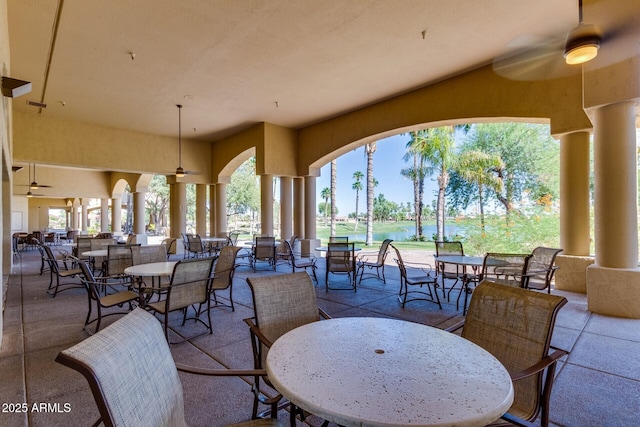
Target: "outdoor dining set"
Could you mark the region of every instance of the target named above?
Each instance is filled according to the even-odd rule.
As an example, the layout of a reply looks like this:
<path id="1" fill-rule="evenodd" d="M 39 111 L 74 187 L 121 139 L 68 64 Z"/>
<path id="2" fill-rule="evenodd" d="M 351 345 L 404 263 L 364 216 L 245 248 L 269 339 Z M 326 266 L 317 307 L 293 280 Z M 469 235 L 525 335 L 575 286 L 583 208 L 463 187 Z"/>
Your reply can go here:
<path id="1" fill-rule="evenodd" d="M 558 249 L 537 248 L 530 254 L 487 254 L 483 257 L 465 256 L 461 242 L 436 242 L 434 264 L 403 261 L 401 251 L 388 239 L 375 251 L 364 251 L 346 238 L 333 238 L 324 246 L 316 248 L 323 256 L 301 253 L 295 237 L 277 242 L 273 237 L 257 237 L 245 245 L 238 244 L 236 235 L 216 239 L 184 234 L 182 259 L 168 252 L 175 239 L 169 239 L 160 245 L 118 244 L 110 240 L 104 247 L 75 250 L 73 256 L 40 244 L 44 268 L 52 274 L 48 291 L 52 295 L 81 286 L 87 290 L 89 306 L 84 329 L 91 336 L 59 354 L 56 360 L 82 373 L 89 382 L 105 425 L 121 425 L 128 416 L 128 393 L 153 394 L 156 403 L 168 405 L 166 413 L 148 412 L 149 425 L 184 425 L 183 398 L 177 371 L 213 376 L 241 376 L 253 379 L 254 402 L 250 425 L 281 425 L 276 416 L 286 406 L 291 427 L 311 414 L 340 425 L 485 425 L 502 417 L 519 426 L 538 418 L 543 426 L 548 424 L 548 403 L 555 365 L 568 352 L 548 347 L 556 315 L 567 299 L 549 293 Z M 412 301 L 429 301 L 442 309 L 440 297 L 449 301 L 452 291 L 457 290 L 456 310 L 462 297 L 462 321 L 445 330 L 400 320 L 366 317 L 331 318 L 316 302 L 319 260 L 325 257 L 325 290 L 356 290 L 363 280 L 374 279 L 386 284 L 385 268 L 390 254 L 400 272 L 399 302 L 403 308 Z M 246 267 L 252 272 L 272 271 L 285 262 L 292 271 L 282 274 L 257 274 L 246 279 L 253 299 L 253 316 L 244 320 L 251 335 L 253 362 L 251 369 L 206 369 L 175 364 L 168 347 L 212 332 L 211 309 L 221 306 L 233 311 L 233 280 L 236 269 Z M 125 315 L 101 330 L 103 318 L 116 314 Z M 526 316 L 513 316 L 514 301 L 526 312 Z M 142 391 L 132 392 L 127 384 L 146 384 Z M 527 322 L 543 325 L 531 332 Z M 439 399 L 439 405 L 424 407 L 432 399 Z M 104 370 L 112 362 L 118 369 Z M 124 353 L 137 356 L 122 359 Z"/>

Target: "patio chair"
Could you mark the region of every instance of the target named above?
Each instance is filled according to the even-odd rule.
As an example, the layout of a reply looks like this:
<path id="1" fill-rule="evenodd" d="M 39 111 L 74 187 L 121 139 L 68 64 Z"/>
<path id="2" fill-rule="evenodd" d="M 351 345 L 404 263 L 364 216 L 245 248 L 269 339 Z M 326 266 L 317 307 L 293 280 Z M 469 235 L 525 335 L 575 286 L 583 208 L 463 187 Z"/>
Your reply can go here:
<path id="1" fill-rule="evenodd" d="M 187 240 L 188 244 L 187 251 L 187 256 L 193 258 L 202 257 L 208 255 L 208 250 L 198 234 L 187 234 Z"/>
<path id="2" fill-rule="evenodd" d="M 510 409 L 502 418 L 511 423 L 522 426 L 530 426 L 540 413 L 540 422 L 543 427 L 549 426 L 549 400 L 553 384 L 556 364 L 559 359 L 569 353 L 563 350 L 556 349 L 549 355 L 550 344 L 557 313 L 567 302 L 566 298 L 527 290 L 486 280 L 476 287 L 465 321 L 446 329 L 453 332 L 463 326 L 461 336 L 473 342 L 493 354 L 505 367 L 512 377 L 514 391 L 514 401 Z"/>
<path id="3" fill-rule="evenodd" d="M 289 274 L 246 278 L 252 293 L 254 312 L 254 318 L 245 319 L 250 331 L 255 369 L 264 369 L 268 350 L 276 339 L 293 329 L 311 322 L 330 318 L 328 314 L 318 307 L 314 286 L 309 275 L 303 272 Z M 267 375 L 255 375 L 254 380 L 254 401 L 252 417 L 257 418 L 259 404 L 269 405 L 271 417 L 275 417 L 282 394 L 268 395 L 260 388 L 263 381 L 267 386 L 272 387 Z M 297 413 L 292 407 L 292 414 Z"/>
<path id="4" fill-rule="evenodd" d="M 177 254 L 177 239 L 175 238 L 166 238 L 162 240 L 161 245 L 164 246 L 166 254 L 166 258 L 168 261 L 171 257 L 171 255 Z"/>
<path id="5" fill-rule="evenodd" d="M 59 292 L 62 292 L 66 290 L 83 287 L 79 277 L 81 270 L 76 266 L 69 265 L 68 260 L 60 259 L 56 258 L 51 248 L 46 245 L 38 245 L 44 252 L 45 256 L 44 260 L 48 264 L 50 273 L 50 281 L 47 292 L 55 298 Z M 53 281 L 55 276 L 55 287 Z M 66 280 L 63 282 L 60 280 Z M 73 279 L 73 281 L 68 280 Z"/>
<path id="6" fill-rule="evenodd" d="M 529 259 L 522 286 L 527 289 L 542 290 L 547 290 L 547 293 L 550 293 L 552 280 L 555 272 L 558 268 L 555 264 L 556 256 L 563 251 L 562 249 L 543 247 L 536 247 L 532 252 L 530 259 Z"/>
<path id="7" fill-rule="evenodd" d="M 329 243 L 348 243 L 349 241 L 349 240 L 348 236 L 330 236 L 329 239 Z"/>
<path id="8" fill-rule="evenodd" d="M 132 247 L 128 245 L 124 245 L 112 244 L 107 247 L 108 254 L 107 257 L 103 263 L 103 273 L 100 279 L 104 285 L 119 285 L 130 286 L 132 282 L 132 278 L 128 275 L 124 273 L 125 269 L 133 265 L 132 254 Z"/>
<path id="9" fill-rule="evenodd" d="M 467 308 L 469 295 L 473 292 L 475 285 L 485 280 L 490 280 L 499 283 L 518 287 L 522 287 L 527 266 L 531 254 L 492 253 L 487 253 L 484 258 L 481 272 L 478 274 L 465 274 L 463 280 L 463 289 L 458 296 L 456 303 L 456 309 L 458 309 L 460 297 L 464 292 L 463 314 L 465 314 Z"/>
<path id="10" fill-rule="evenodd" d="M 318 284 L 318 281 L 316 273 L 317 266 L 316 263 L 317 258 L 312 254 L 303 255 L 301 252 L 296 252 L 293 245 L 295 241 L 295 237 L 293 237 L 292 242 L 286 241 L 284 242 L 288 249 L 290 253 L 292 270 L 292 274 L 296 272 L 296 268 L 303 269 L 308 273 L 310 268 L 312 277 L 316 284 Z"/>
<path id="11" fill-rule="evenodd" d="M 96 280 L 90 268 L 85 261 L 77 260 L 77 263 L 81 271 L 81 280 L 87 292 L 88 300 L 88 311 L 84 326 L 84 330 L 90 335 L 92 335 L 100 330 L 100 326 L 103 318 L 108 316 L 125 314 L 130 311 L 135 307 L 132 303 L 137 301 L 139 297 L 138 293 L 128 290 L 118 292 L 103 296 L 101 296 L 99 291 L 105 283 Z M 124 305 L 128 306 L 128 310 L 124 312 L 120 311 L 114 311 L 103 315 L 103 309 L 110 309 L 114 307 L 123 307 Z M 96 317 L 91 319 L 94 303 L 96 307 Z M 96 325 L 93 331 L 90 330 L 90 325 L 95 322 Z"/>
<path id="12" fill-rule="evenodd" d="M 147 303 L 144 308 L 162 314 L 166 340 L 171 344 L 177 344 L 208 333 L 212 335 L 212 328 L 210 314 L 209 285 L 214 258 L 207 257 L 178 261 L 174 267 L 170 283 L 167 289 L 165 299 L 155 302 Z M 169 325 L 169 313 L 178 310 L 183 310 L 182 326 L 189 320 L 202 323 L 206 328 L 206 332 L 175 342 L 170 342 L 168 333 Z M 200 309 L 206 303 L 207 321 L 202 320 L 199 315 Z M 194 317 L 187 318 L 188 308 L 193 306 L 195 313 Z M 146 292 L 146 288 L 142 287 L 141 292 Z M 194 305 L 198 305 L 197 310 Z"/>
<path id="13" fill-rule="evenodd" d="M 233 284 L 233 280 L 236 264 L 235 264 L 237 253 L 241 248 L 234 246 L 223 246 L 214 265 L 214 269 L 210 287 L 210 294 L 214 304 L 214 307 L 229 307 L 233 311 L 235 311 L 232 295 Z M 216 292 L 225 291 L 223 290 L 228 290 L 228 299 L 229 303 L 227 304 L 220 301 Z"/>
<path id="14" fill-rule="evenodd" d="M 199 375 L 216 376 L 249 376 L 261 374 L 265 371 L 256 370 L 208 369 L 176 364 L 168 346 L 163 337 L 162 329 L 156 318 L 142 309 L 136 309 L 108 327 L 68 349 L 61 351 L 55 361 L 82 374 L 88 382 L 101 417 L 94 425 L 102 423 L 106 426 L 167 427 L 186 427 L 183 390 L 178 371 Z M 236 426 L 257 427 L 277 427 L 282 425 L 275 419 L 250 421 Z"/>
<path id="15" fill-rule="evenodd" d="M 374 278 L 381 279 L 386 285 L 386 280 L 384 272 L 385 262 L 389 251 L 388 246 L 394 240 L 390 239 L 384 239 L 378 252 L 363 252 L 359 253 L 356 261 L 357 267 L 356 277 L 359 271 L 360 276 L 359 283 L 361 283 L 363 279 Z M 371 270 L 365 274 L 365 269 Z M 372 272 L 375 268 L 375 273 Z"/>
<path id="16" fill-rule="evenodd" d="M 276 246 L 275 251 L 275 264 L 277 269 L 278 264 L 284 264 L 291 265 L 291 255 L 292 253 L 290 241 L 292 240 L 295 241 L 295 236 L 292 236 L 290 240 L 282 239 L 280 240 L 280 244 Z"/>
<path id="17" fill-rule="evenodd" d="M 440 275 L 443 295 L 449 302 L 450 298 L 450 293 L 454 290 L 456 285 L 460 282 L 460 291 L 462 291 L 462 280 L 466 270 L 465 266 L 444 263 L 436 261 L 436 267 L 439 277 Z M 455 255 L 464 256 L 463 244 L 459 241 L 436 241 L 435 243 L 436 257 L 441 256 L 448 256 Z M 447 293 L 446 286 L 445 279 L 453 279 L 455 280 Z"/>
<path id="18" fill-rule="evenodd" d="M 237 246 L 237 244 L 238 238 L 241 233 L 238 231 L 230 231 L 228 235 L 228 244 L 232 246 Z"/>
<path id="19" fill-rule="evenodd" d="M 442 308 L 437 291 L 438 284 L 436 272 L 431 265 L 419 263 L 411 263 L 403 261 L 402 257 L 399 250 L 395 246 L 391 244 L 391 246 L 395 252 L 396 256 L 395 260 L 398 265 L 400 272 L 400 289 L 398 294 L 398 298 L 404 308 L 406 303 L 419 300 L 431 302 L 437 304 L 440 309 Z"/>
<path id="20" fill-rule="evenodd" d="M 357 290 L 356 279 L 356 271 L 354 243 L 335 243 L 329 242 L 327 249 L 326 260 L 325 283 L 325 290 L 353 290 L 354 292 Z M 348 284 L 345 286 L 331 286 L 329 280 L 329 274 L 345 274 L 348 278 Z"/>
<path id="21" fill-rule="evenodd" d="M 276 262 L 276 249 L 275 238 L 271 236 L 256 236 L 254 243 L 251 262 L 253 270 L 255 273 L 258 261 L 267 262 L 273 271 L 276 269 L 275 260 Z"/>

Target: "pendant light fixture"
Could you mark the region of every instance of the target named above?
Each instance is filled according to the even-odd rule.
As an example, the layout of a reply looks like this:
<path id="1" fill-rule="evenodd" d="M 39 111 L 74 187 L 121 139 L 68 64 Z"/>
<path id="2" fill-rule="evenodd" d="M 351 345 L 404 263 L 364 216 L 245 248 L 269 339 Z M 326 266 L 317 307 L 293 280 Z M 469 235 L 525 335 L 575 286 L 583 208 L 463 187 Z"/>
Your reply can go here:
<path id="1" fill-rule="evenodd" d="M 176 170 L 175 174 L 177 178 L 181 178 L 185 176 L 185 172 L 183 168 L 182 169 L 181 156 L 181 113 L 182 105 L 178 104 L 176 105 L 178 108 L 179 124 L 179 154 L 178 158 L 179 160 L 179 164 Z"/>
<path id="2" fill-rule="evenodd" d="M 593 59 L 597 56 L 600 45 L 601 39 L 600 35 L 596 27 L 592 24 L 584 24 L 582 13 L 582 0 L 579 0 L 579 25 L 571 31 L 568 35 L 565 43 L 564 56 L 566 63 L 570 65 L 576 65 L 585 63 Z"/>

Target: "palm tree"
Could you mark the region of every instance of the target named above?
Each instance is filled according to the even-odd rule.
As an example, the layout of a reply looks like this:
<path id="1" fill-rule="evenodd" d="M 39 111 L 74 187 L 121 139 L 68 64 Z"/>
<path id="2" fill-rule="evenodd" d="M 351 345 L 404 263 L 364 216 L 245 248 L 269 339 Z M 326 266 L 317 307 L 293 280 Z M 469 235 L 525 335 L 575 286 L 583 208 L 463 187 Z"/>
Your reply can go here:
<path id="1" fill-rule="evenodd" d="M 331 223 L 331 229 L 330 236 L 334 237 L 336 233 L 336 191 L 337 169 L 337 160 L 335 159 L 331 161 Z"/>
<path id="2" fill-rule="evenodd" d="M 418 241 L 422 240 L 422 215 L 423 203 L 424 181 L 426 174 L 424 163 L 424 158 L 422 154 L 423 148 L 426 143 L 426 130 L 413 131 L 409 133 L 411 138 L 406 147 L 407 151 L 403 158 L 406 161 L 413 160 L 413 166 L 409 168 L 401 170 L 401 175 L 411 179 L 413 183 L 414 193 L 414 207 L 415 227 L 416 231 L 415 236 Z"/>
<path id="3" fill-rule="evenodd" d="M 481 219 L 481 228 L 483 236 L 485 231 L 485 226 L 483 200 L 483 192 L 487 187 L 499 194 L 502 191 L 503 183 L 499 173 L 504 169 L 505 165 L 500 156 L 473 150 L 464 152 L 459 156 L 454 169 L 462 179 L 478 187 L 478 197 Z"/>
<path id="4" fill-rule="evenodd" d="M 446 126 L 426 130 L 424 142 L 419 148 L 426 165 L 426 172 L 430 175 L 437 173 L 438 190 L 436 210 L 437 240 L 443 240 L 444 236 L 445 210 L 445 193 L 449 180 L 449 171 L 454 163 L 454 155 L 453 150 L 454 140 L 453 136 L 454 130 L 453 126 Z"/>
<path id="5" fill-rule="evenodd" d="M 367 158 L 367 218 L 366 241 L 366 245 L 368 246 L 373 244 L 372 233 L 374 202 L 374 188 L 373 165 L 373 154 L 376 150 L 377 146 L 375 141 L 365 145 L 365 151 Z"/>
<path id="6" fill-rule="evenodd" d="M 321 197 L 324 201 L 324 214 L 325 226 L 327 226 L 327 213 L 328 201 L 331 196 L 331 192 L 330 188 L 326 187 L 324 188 L 323 188 L 320 194 Z"/>
<path id="7" fill-rule="evenodd" d="M 359 196 L 359 192 L 363 190 L 363 186 L 361 182 L 364 176 L 362 172 L 357 171 L 353 173 L 353 177 L 355 180 L 352 185 L 352 189 L 356 191 L 355 208 L 355 224 L 354 231 L 357 231 L 358 223 L 358 214 Z"/>

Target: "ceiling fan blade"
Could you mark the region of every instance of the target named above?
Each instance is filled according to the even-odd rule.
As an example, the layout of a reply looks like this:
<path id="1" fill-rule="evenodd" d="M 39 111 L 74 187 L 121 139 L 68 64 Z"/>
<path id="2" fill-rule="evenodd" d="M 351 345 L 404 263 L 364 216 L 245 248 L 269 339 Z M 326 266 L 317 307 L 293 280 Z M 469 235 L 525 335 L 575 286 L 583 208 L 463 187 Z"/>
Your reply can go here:
<path id="1" fill-rule="evenodd" d="M 495 73 L 510 80 L 527 81 L 546 80 L 566 77 L 580 72 L 580 67 L 571 66 L 566 64 L 563 54 L 564 48 L 564 38 L 556 37 L 542 42 L 520 48 L 496 58 L 493 63 L 493 69 Z"/>

